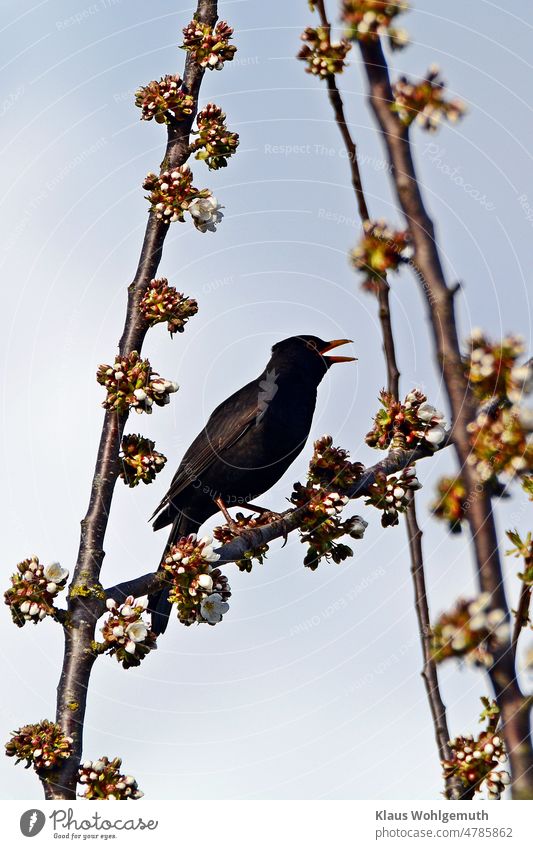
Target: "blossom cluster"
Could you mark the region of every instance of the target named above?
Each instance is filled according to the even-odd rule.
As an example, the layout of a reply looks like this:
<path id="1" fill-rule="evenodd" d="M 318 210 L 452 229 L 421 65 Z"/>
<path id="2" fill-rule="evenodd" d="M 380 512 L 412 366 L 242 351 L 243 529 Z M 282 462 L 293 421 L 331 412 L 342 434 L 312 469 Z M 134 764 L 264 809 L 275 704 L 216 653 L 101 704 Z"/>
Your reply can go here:
<path id="1" fill-rule="evenodd" d="M 457 99 L 445 99 L 445 83 L 440 77 L 440 69 L 434 65 L 429 68 L 425 79 L 417 84 L 413 83 L 406 76 L 401 76 L 393 86 L 394 101 L 391 105 L 391 109 L 398 114 L 399 118 L 406 126 L 410 126 L 415 120 L 422 128 L 431 132 L 437 130 L 443 119 L 454 123 L 465 114 L 466 108 L 463 102 Z"/>
<path id="2" fill-rule="evenodd" d="M 108 395 L 102 405 L 106 410 L 114 410 L 119 413 L 124 413 L 133 408 L 138 413 L 151 413 L 153 404 L 163 406 L 169 403 L 171 393 L 177 392 L 178 386 L 175 382 L 164 379 L 152 370 L 149 360 L 142 360 L 138 352 L 134 351 L 126 356 L 116 356 L 114 366 L 103 364 L 98 367 L 97 376 L 97 382 L 105 387 Z"/>
<path id="3" fill-rule="evenodd" d="M 387 476 L 383 473 L 376 475 L 375 481 L 368 489 L 368 496 L 365 501 L 365 505 L 371 505 L 382 511 L 381 523 L 384 528 L 397 525 L 399 521 L 399 513 L 405 512 L 409 504 L 410 493 L 420 489 L 421 485 L 416 476 L 416 471 L 414 467 L 409 467 L 396 474 Z"/>
<path id="4" fill-rule="evenodd" d="M 362 283 L 363 289 L 375 292 L 379 284 L 385 277 L 388 272 L 394 272 L 411 257 L 412 252 L 410 235 L 407 230 L 395 231 L 389 227 L 384 220 L 372 221 L 366 220 L 363 225 L 363 235 L 359 243 L 353 250 L 350 256 L 351 262 L 356 271 L 361 272 L 364 276 Z"/>
<path id="5" fill-rule="evenodd" d="M 198 312 L 198 305 L 195 299 L 187 297 L 168 284 L 168 280 L 165 277 L 151 280 L 139 304 L 139 309 L 150 326 L 163 322 L 167 322 L 167 328 L 171 335 L 177 332 L 183 332 L 186 322 Z"/>
<path id="6" fill-rule="evenodd" d="M 307 484 L 334 489 L 343 494 L 347 493 L 360 477 L 365 467 L 360 463 L 350 461 L 348 451 L 342 448 L 334 446 L 331 435 L 325 435 L 314 442 L 314 451 L 309 466 Z"/>
<path id="7" fill-rule="evenodd" d="M 467 428 L 470 435 L 472 452 L 468 459 L 469 463 L 474 466 L 481 480 L 486 482 L 503 473 L 511 477 L 520 474 L 533 472 L 533 410 L 514 406 L 501 406 L 486 410 L 482 408 L 476 417 L 475 421 L 470 423 Z"/>
<path id="8" fill-rule="evenodd" d="M 462 529 L 462 524 L 466 516 L 466 509 L 467 491 L 464 483 L 461 477 L 449 478 L 451 477 L 442 477 L 437 484 L 437 495 L 431 506 L 431 511 L 435 517 L 447 522 L 452 533 L 460 533 Z"/>
<path id="9" fill-rule="evenodd" d="M 209 189 L 199 190 L 192 185 L 192 172 L 188 166 L 182 165 L 171 171 L 164 171 L 160 174 L 149 173 L 143 183 L 143 187 L 149 191 L 147 198 L 150 203 L 150 209 L 156 216 L 160 220 L 167 224 L 177 221 L 184 222 L 185 211 L 190 214 L 196 228 L 203 232 L 216 230 L 216 224 L 220 223 L 223 215 L 220 211 L 221 207 Z"/>
<path id="10" fill-rule="evenodd" d="M 509 641 L 509 625 L 504 611 L 497 608 L 490 609 L 491 598 L 489 593 L 484 593 L 472 600 L 459 600 L 453 610 L 442 614 L 432 628 L 432 652 L 435 662 L 439 663 L 449 658 L 465 659 L 474 665 L 488 667 L 492 665 L 494 652 L 501 650 Z"/>
<path id="11" fill-rule="evenodd" d="M 139 665 L 142 659 L 152 650 L 157 648 L 155 635 L 144 621 L 143 616 L 147 606 L 147 599 L 136 599 L 132 596 L 128 596 L 122 604 L 118 605 L 114 599 L 107 599 L 106 604 L 109 613 L 101 629 L 103 642 L 94 646 L 98 651 L 105 652 L 113 656 L 126 668 Z"/>
<path id="12" fill-rule="evenodd" d="M 14 757 L 16 763 L 26 760 L 26 768 L 32 766 L 38 772 L 56 767 L 63 760 L 71 756 L 71 750 L 72 738 L 64 735 L 60 727 L 56 724 L 47 720 L 42 720 L 41 722 L 24 726 L 13 733 L 10 739 L 5 745 L 7 757 Z"/>
<path id="13" fill-rule="evenodd" d="M 482 714 L 482 719 L 487 718 L 487 727 L 475 738 L 471 735 L 457 737 L 449 742 L 453 757 L 448 760 L 443 761 L 444 777 L 447 780 L 453 777 L 458 777 L 467 793 L 478 792 L 486 788 L 488 799 L 498 800 L 511 780 L 507 771 L 499 769 L 500 764 L 505 763 L 507 759 L 503 738 L 497 733 L 496 728 L 499 717 L 499 710 L 495 703 L 490 704 L 488 699 L 482 699 L 487 708 Z"/>
<path id="14" fill-rule="evenodd" d="M 339 563 L 353 555 L 353 550 L 345 544 L 336 541 L 348 535 L 354 539 L 362 539 L 368 523 L 358 515 L 342 520 L 340 516 L 349 498 L 334 491 L 325 490 L 296 483 L 291 498 L 292 503 L 299 507 L 306 507 L 305 514 L 299 525 L 301 541 L 308 546 L 303 565 L 315 571 L 322 559 Z"/>
<path id="15" fill-rule="evenodd" d="M 123 435 L 119 457 L 121 469 L 120 476 L 130 488 L 137 486 L 141 481 L 147 485 L 155 479 L 156 474 L 164 468 L 167 458 L 159 452 L 155 451 L 155 442 L 137 434 Z"/>
<path id="16" fill-rule="evenodd" d="M 85 786 L 82 795 L 85 800 L 136 800 L 145 795 L 139 790 L 136 779 L 130 775 L 125 775 L 120 772 L 122 761 L 118 757 L 110 760 L 105 756 L 96 761 L 86 761 L 82 763 L 78 775 L 78 782 Z"/>
<path id="17" fill-rule="evenodd" d="M 294 484 L 294 489 L 290 500 L 298 508 L 305 507 L 305 512 L 299 527 L 302 542 L 308 546 L 303 565 L 315 570 L 323 558 L 338 563 L 353 555 L 352 548 L 336 541 L 348 535 L 354 539 L 362 539 L 368 523 L 358 515 L 342 520 L 341 515 L 349 499 L 348 491 L 362 472 L 362 466 L 349 460 L 348 451 L 333 446 L 331 436 L 327 435 L 315 442 L 313 456 L 310 462 L 307 481 L 305 486 L 298 482 Z"/>
<path id="18" fill-rule="evenodd" d="M 528 394 L 533 391 L 533 361 L 521 365 L 517 362 L 523 354 L 525 349 L 523 338 L 518 336 L 506 336 L 499 342 L 493 342 L 479 329 L 474 329 L 467 341 L 468 350 L 463 359 L 466 375 L 475 397 L 481 402 L 496 400 L 518 403 Z"/>
<path id="19" fill-rule="evenodd" d="M 236 514 L 231 527 L 227 524 L 215 527 L 213 531 L 214 538 L 222 544 L 230 542 L 240 533 L 245 533 L 247 530 L 252 531 L 257 528 L 269 524 L 272 520 L 273 516 L 270 512 L 265 511 L 260 514 L 246 516 L 240 512 Z M 268 543 L 259 547 L 245 551 L 242 558 L 235 562 L 240 571 L 251 572 L 254 559 L 261 565 L 264 561 L 265 556 L 269 549 Z"/>
<path id="20" fill-rule="evenodd" d="M 5 602 L 9 607 L 14 622 L 18 627 L 23 627 L 27 621 L 36 624 L 47 616 L 55 616 L 56 612 L 53 602 L 55 598 L 65 587 L 69 572 L 58 563 L 53 563 L 45 567 L 35 555 L 17 564 L 17 571 L 11 577 L 12 586 L 4 593 Z"/>
<path id="21" fill-rule="evenodd" d="M 402 49 L 408 42 L 408 35 L 405 29 L 394 26 L 393 22 L 396 17 L 407 10 L 409 6 L 407 0 L 343 0 L 341 10 L 341 18 L 347 28 L 347 34 L 350 39 L 362 41 L 373 41 L 382 36 L 388 37 L 391 48 L 396 49 Z"/>
<path id="22" fill-rule="evenodd" d="M 171 546 L 163 560 L 162 565 L 172 582 L 172 587 L 169 594 L 169 600 L 177 606 L 178 619 L 185 625 L 196 623 L 206 623 L 214 625 L 221 621 L 223 615 L 230 609 L 227 600 L 231 594 L 227 579 L 218 568 L 212 566 L 220 557 L 213 551 L 212 538 L 204 537 L 198 540 L 195 533 L 180 539 L 176 544 Z"/>
<path id="23" fill-rule="evenodd" d="M 151 81 L 147 86 L 141 87 L 135 92 L 135 105 L 142 110 L 141 120 L 148 121 L 154 119 L 158 123 L 168 123 L 170 114 L 174 119 L 179 121 L 192 114 L 194 107 L 194 98 L 182 89 L 182 81 L 179 75 L 166 75 L 158 81 Z"/>
<path id="24" fill-rule="evenodd" d="M 239 144 L 239 133 L 229 131 L 226 125 L 226 115 L 219 106 L 210 103 L 198 113 L 196 120 L 198 129 L 198 134 L 192 146 L 196 153 L 195 158 L 205 162 L 211 170 L 217 170 L 227 166 L 227 159 L 234 154 Z"/>
<path id="25" fill-rule="evenodd" d="M 381 449 L 390 448 L 411 448 L 417 445 L 422 445 L 430 450 L 436 450 L 442 443 L 446 436 L 444 415 L 428 402 L 426 395 L 419 390 L 413 389 L 406 397 L 403 403 L 395 399 L 393 395 L 382 389 L 380 395 L 380 402 L 382 407 L 376 414 L 373 427 L 366 437 L 366 442 L 369 446 Z"/>
<path id="26" fill-rule="evenodd" d="M 306 72 L 316 75 L 323 79 L 331 75 L 343 72 L 347 53 L 351 50 L 351 44 L 343 38 L 340 42 L 331 42 L 329 30 L 325 27 L 320 26 L 315 28 L 307 26 L 300 38 L 305 42 L 297 56 L 299 60 L 307 62 Z"/>
<path id="27" fill-rule="evenodd" d="M 189 52 L 192 59 L 202 67 L 211 70 L 222 70 L 225 61 L 232 61 L 237 48 L 229 43 L 234 31 L 225 21 L 218 21 L 215 28 L 194 18 L 183 30 L 184 39 L 182 48 Z"/>

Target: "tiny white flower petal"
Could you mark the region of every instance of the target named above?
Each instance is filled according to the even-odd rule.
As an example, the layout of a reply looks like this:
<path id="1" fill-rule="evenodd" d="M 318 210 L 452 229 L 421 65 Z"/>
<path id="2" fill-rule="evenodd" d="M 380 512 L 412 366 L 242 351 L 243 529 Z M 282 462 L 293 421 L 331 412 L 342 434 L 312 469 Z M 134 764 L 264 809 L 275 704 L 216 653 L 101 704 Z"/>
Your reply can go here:
<path id="1" fill-rule="evenodd" d="M 417 415 L 420 420 L 425 422 L 429 422 L 436 415 L 437 411 L 435 407 L 427 402 L 421 404 L 417 411 Z"/>
<path id="2" fill-rule="evenodd" d="M 49 581 L 57 583 L 61 583 L 69 574 L 68 570 L 63 568 L 59 563 L 53 563 L 44 568 L 44 577 Z"/>
<path id="3" fill-rule="evenodd" d="M 147 627 L 145 623 L 139 620 L 128 625 L 126 629 L 126 633 L 130 640 L 134 642 L 139 642 L 143 641 L 146 637 L 148 633 Z"/>
<path id="4" fill-rule="evenodd" d="M 198 577 L 198 584 L 201 588 L 206 590 L 211 591 L 213 587 L 213 580 L 210 575 L 206 574 L 200 574 Z"/>
<path id="5" fill-rule="evenodd" d="M 425 438 L 430 444 L 434 445 L 438 445 L 444 440 L 445 436 L 445 430 L 441 425 L 437 425 L 432 428 L 425 434 Z"/>
<path id="6" fill-rule="evenodd" d="M 126 644 L 125 646 L 125 650 L 129 653 L 134 654 L 136 650 L 136 645 L 134 641 L 133 640 L 129 640 Z"/>

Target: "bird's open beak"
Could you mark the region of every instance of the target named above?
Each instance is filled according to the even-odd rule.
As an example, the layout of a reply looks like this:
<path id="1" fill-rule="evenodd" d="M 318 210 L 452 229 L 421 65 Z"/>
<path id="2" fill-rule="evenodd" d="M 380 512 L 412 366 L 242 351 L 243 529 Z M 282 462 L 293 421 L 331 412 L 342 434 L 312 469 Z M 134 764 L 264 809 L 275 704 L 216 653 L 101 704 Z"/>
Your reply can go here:
<path id="1" fill-rule="evenodd" d="M 319 352 L 323 357 L 328 352 L 338 347 L 352 342 L 354 340 L 344 339 L 338 339 L 328 342 L 327 345 Z M 354 361 L 358 358 L 346 356 L 328 356 L 323 358 L 329 363 L 348 362 Z"/>

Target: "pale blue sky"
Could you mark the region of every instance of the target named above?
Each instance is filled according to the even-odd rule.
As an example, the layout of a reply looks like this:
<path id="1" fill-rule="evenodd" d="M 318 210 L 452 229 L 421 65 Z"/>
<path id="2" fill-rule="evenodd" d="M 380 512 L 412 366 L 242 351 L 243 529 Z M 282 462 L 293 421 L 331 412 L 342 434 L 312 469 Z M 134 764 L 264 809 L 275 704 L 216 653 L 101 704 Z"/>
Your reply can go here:
<path id="1" fill-rule="evenodd" d="M 6 0 L 2 25 L 2 234 L 0 253 L 4 284 L 2 351 L 3 584 L 18 561 L 33 553 L 73 568 L 100 431 L 102 391 L 93 377 L 98 363 L 112 361 L 123 318 L 127 285 L 135 269 L 148 209 L 140 182 L 162 159 L 163 128 L 141 123 L 131 95 L 138 85 L 181 69 L 180 32 L 191 16 L 191 4 L 118 0 L 17 2 Z M 421 663 L 403 526 L 383 532 L 376 512 L 357 504 L 370 525 L 351 562 L 308 572 L 296 534 L 248 576 L 230 568 L 231 611 L 217 628 L 184 628 L 174 621 L 157 651 L 136 670 L 125 671 L 106 657 L 94 667 L 87 715 L 85 756 L 119 755 L 150 798 L 435 798 L 442 788 L 431 723 L 419 672 Z M 227 209 L 217 234 L 200 234 L 189 224 L 172 225 L 159 273 L 199 301 L 200 313 L 173 342 L 161 326 L 149 333 L 144 351 L 156 369 L 182 386 L 169 407 L 132 421 L 130 429 L 150 436 L 171 460 L 155 485 L 130 490 L 118 484 L 106 545 L 103 582 L 109 584 L 156 567 L 165 533 L 154 535 L 147 521 L 185 449 L 217 402 L 263 370 L 271 343 L 298 332 L 354 339 L 359 363 L 334 368 L 321 387 L 312 436 L 329 432 L 360 461 L 374 463 L 379 455 L 363 445 L 384 377 L 375 301 L 362 293 L 346 259 L 358 231 L 347 163 L 322 85 L 295 60 L 301 30 L 314 21 L 305 0 L 236 0 L 220 3 L 221 15 L 236 28 L 237 60 L 220 72 L 207 73 L 201 99 L 221 104 L 242 145 L 227 169 L 214 173 L 194 163 L 195 185 L 210 187 Z M 531 339 L 530 299 L 533 190 L 531 186 L 531 8 L 526 2 L 420 2 L 403 20 L 413 39 L 409 49 L 390 58 L 395 70 L 420 75 L 432 61 L 440 64 L 452 91 L 469 104 L 466 120 L 431 137 L 416 129 L 413 134 L 423 187 L 434 215 L 449 276 L 465 283 L 458 301 L 463 335 L 479 324 L 497 336 L 513 330 Z M 1 619 L 4 693 L 1 718 L 3 740 L 12 728 L 53 715 L 63 636 L 53 622 L 16 630 L 6 609 Z M 475 586 L 467 538 L 451 538 L 425 511 L 438 475 L 454 469 L 454 457 L 446 453 L 420 466 L 420 505 L 432 612 L 436 614 Z M 404 390 L 421 385 L 435 403 L 443 400 L 428 342 L 425 309 L 414 281 L 407 272 L 394 282 L 392 300 Z M 349 121 L 360 150 L 365 188 L 372 214 L 400 224 L 376 133 L 366 105 L 356 49 L 350 69 L 341 80 Z M 481 674 L 447 665 L 441 674 L 452 734 L 475 731 L 485 681 Z M 33 798 L 40 791 L 32 774 L 0 760 L 3 797 Z M 293 482 L 306 473 L 307 449 L 263 503 L 282 509 Z M 526 528 L 531 507 L 516 498 L 499 509 L 498 525 Z"/>

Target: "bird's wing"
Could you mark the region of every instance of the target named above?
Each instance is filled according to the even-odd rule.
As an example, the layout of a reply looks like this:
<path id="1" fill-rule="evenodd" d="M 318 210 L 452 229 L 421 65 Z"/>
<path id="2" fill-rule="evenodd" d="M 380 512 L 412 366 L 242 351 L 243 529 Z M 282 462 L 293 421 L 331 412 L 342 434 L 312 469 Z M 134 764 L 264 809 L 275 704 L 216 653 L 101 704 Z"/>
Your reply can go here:
<path id="1" fill-rule="evenodd" d="M 196 481 L 222 453 L 236 443 L 249 429 L 261 413 L 261 407 L 259 401 L 259 389 L 257 380 L 247 385 L 219 405 L 211 415 L 204 429 L 196 438 L 187 450 L 173 479 L 170 488 L 150 518 L 152 519 L 192 483 Z"/>

